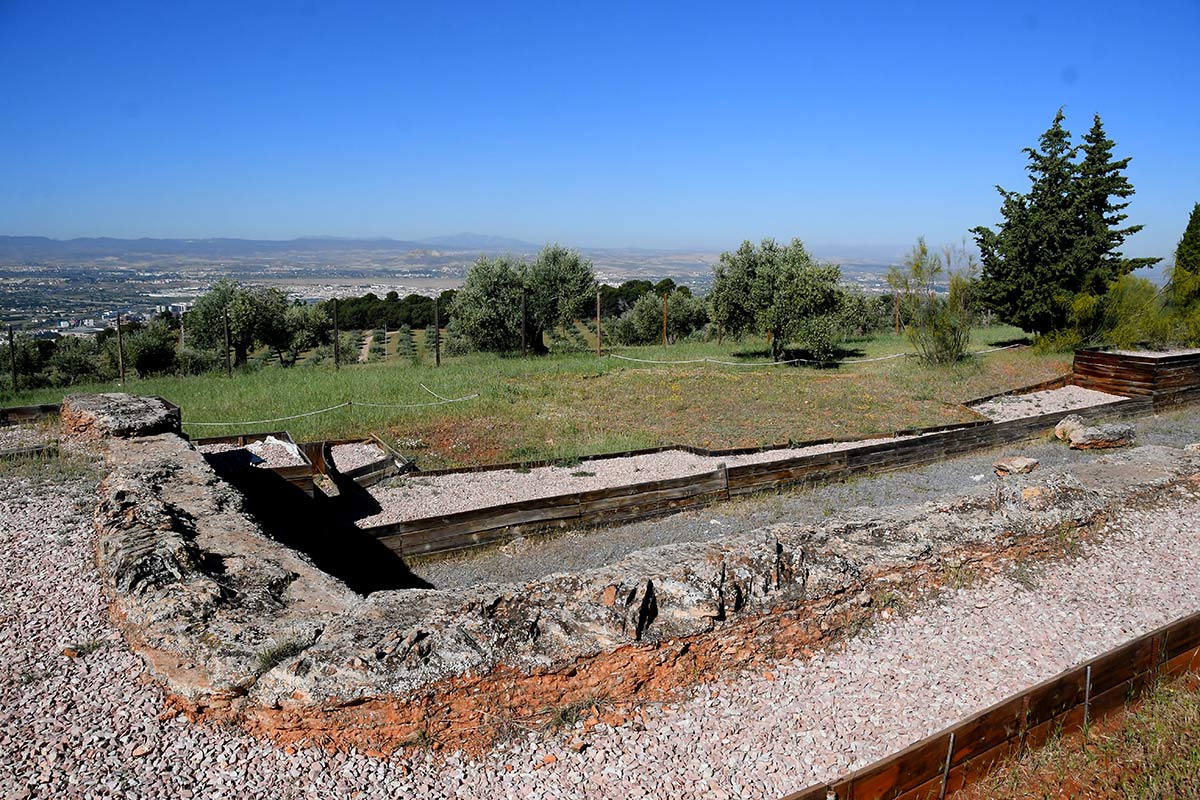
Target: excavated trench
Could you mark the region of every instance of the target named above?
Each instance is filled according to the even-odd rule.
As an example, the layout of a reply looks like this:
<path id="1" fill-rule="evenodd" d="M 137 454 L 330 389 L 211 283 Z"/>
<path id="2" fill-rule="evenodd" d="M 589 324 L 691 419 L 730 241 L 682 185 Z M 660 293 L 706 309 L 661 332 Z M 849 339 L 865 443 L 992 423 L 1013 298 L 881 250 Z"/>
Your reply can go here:
<path id="1" fill-rule="evenodd" d="M 426 565 L 409 565 L 268 473 L 241 477 L 236 488 L 219 478 L 201 456 L 175 433 L 105 435 L 110 473 L 102 484 L 96 514 L 99 565 L 116 620 L 182 709 L 195 716 L 225 719 L 284 741 L 313 741 L 385 752 L 430 737 L 468 747 L 485 746 L 497 732 L 476 722 L 520 709 L 528 717 L 602 693 L 615 704 L 662 698 L 706 679 L 807 653 L 874 613 L 876 595 L 925 591 L 958 569 L 996 570 L 1013 561 L 1062 551 L 1065 532 L 1102 518 L 1107 510 L 1189 478 L 1198 470 L 1195 456 L 1170 447 L 1143 447 L 1112 456 L 1080 457 L 1068 473 L 1050 464 L 1032 475 L 974 481 L 970 472 L 994 454 L 915 472 L 910 494 L 925 480 L 934 494 L 911 503 L 889 476 L 609 530 L 540 540 L 520 559 L 536 566 L 516 579 L 490 580 L 488 564 L 516 555 L 498 550 L 440 563 L 475 577 L 457 585 Z M 848 492 L 881 502 L 868 514 L 834 502 Z M 627 533 L 623 546 L 593 559 L 586 543 L 616 540 Z M 676 531 L 677 540 L 646 547 L 644 534 L 659 528 Z M 95 435 L 108 412 L 92 406 L 85 427 Z M 702 532 L 689 539 L 682 531 L 703 519 Z M 795 504 L 768 519 L 776 502 Z"/>

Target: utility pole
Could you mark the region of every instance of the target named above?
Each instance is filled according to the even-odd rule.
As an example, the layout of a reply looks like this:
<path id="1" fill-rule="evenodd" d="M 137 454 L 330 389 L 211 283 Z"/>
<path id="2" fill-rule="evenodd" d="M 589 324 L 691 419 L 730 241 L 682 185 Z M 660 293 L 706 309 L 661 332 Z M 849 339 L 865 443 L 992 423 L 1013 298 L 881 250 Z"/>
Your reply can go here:
<path id="1" fill-rule="evenodd" d="M 337 298 L 332 298 L 333 326 L 333 341 L 335 369 L 340 369 L 340 336 L 338 320 L 337 303 Z"/>
<path id="2" fill-rule="evenodd" d="M 440 352 L 440 321 L 438 297 L 435 295 L 433 304 L 434 318 L 434 338 L 435 360 L 435 367 L 440 367 L 441 363 Z"/>
<path id="3" fill-rule="evenodd" d="M 601 316 L 601 291 L 598 287 L 596 295 L 596 332 L 597 336 L 596 353 L 598 358 L 602 356 L 602 339 Z"/>
<path id="4" fill-rule="evenodd" d="M 118 311 L 117 318 L 116 334 L 117 340 L 119 382 L 123 386 L 125 382 L 125 375 L 123 355 L 122 324 L 122 314 Z"/>
<path id="5" fill-rule="evenodd" d="M 230 327 L 227 307 L 223 312 L 224 346 L 225 365 L 227 377 L 231 379 L 232 375 L 230 353 Z"/>
<path id="6" fill-rule="evenodd" d="M 662 335 L 662 343 L 665 348 L 667 345 L 667 325 L 668 303 L 668 296 L 665 292 L 663 298 L 663 312 Z"/>
<path id="7" fill-rule="evenodd" d="M 522 291 L 521 306 L 521 339 L 522 357 L 527 356 L 528 345 L 527 336 L 527 289 L 523 287 Z"/>
<path id="8" fill-rule="evenodd" d="M 8 327 L 8 341 L 10 353 L 12 384 L 14 396 L 18 390 L 18 372 L 17 357 L 15 348 L 13 327 L 11 323 Z"/>

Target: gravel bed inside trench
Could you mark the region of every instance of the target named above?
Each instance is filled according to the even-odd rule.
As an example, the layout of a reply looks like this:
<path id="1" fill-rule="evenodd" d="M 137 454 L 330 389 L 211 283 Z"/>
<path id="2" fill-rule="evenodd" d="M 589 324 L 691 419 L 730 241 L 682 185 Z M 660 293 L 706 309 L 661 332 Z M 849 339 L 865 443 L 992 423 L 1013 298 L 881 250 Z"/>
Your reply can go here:
<path id="1" fill-rule="evenodd" d="M 539 467 L 525 471 L 501 470 L 422 477 L 418 474 L 401 477 L 369 489 L 382 510 L 355 522 L 361 528 L 448 514 L 501 504 L 713 472 L 723 463 L 730 467 L 746 464 L 769 462 L 913 438 L 909 435 L 772 450 L 736 456 L 704 457 L 681 451 L 670 451 L 629 457 L 583 461 L 572 467 Z"/>
<path id="2" fill-rule="evenodd" d="M 879 622 L 860 636 L 814 657 L 702 686 L 676 704 L 644 707 L 644 721 L 594 729 L 578 754 L 565 745 L 573 734 L 527 733 L 480 759 L 415 749 L 385 759 L 306 748 L 290 753 L 226 727 L 193 724 L 162 712 L 164 697 L 108 620 L 91 553 L 93 480 L 43 483 L 13 471 L 0 482 L 0 797 L 333 797 L 442 798 L 775 797 L 871 762 L 1029 685 L 1192 611 L 1200 605 L 1200 495 L 1184 488 L 1158 494 L 1155 507 L 1112 514 L 1105 534 L 1076 558 L 1033 568 L 931 599 L 905 618 Z M 72 660 L 61 653 L 68 644 L 84 653 Z"/>
<path id="3" fill-rule="evenodd" d="M 982 403 L 972 406 L 972 410 L 987 416 L 995 422 L 1003 422 L 1026 417 L 1098 405 L 1128 399 L 1122 396 L 1102 392 L 1077 386 L 1071 385 L 1060 388 L 1018 395 L 1004 395 Z"/>
<path id="4" fill-rule="evenodd" d="M 300 466 L 304 464 L 303 459 L 286 446 L 282 444 L 263 440 L 243 446 L 233 443 L 213 443 L 198 445 L 197 450 L 206 455 L 219 455 L 244 450 L 258 457 L 260 461 L 251 462 L 252 466 L 267 468 L 275 468 L 291 466 Z"/>
<path id="5" fill-rule="evenodd" d="M 335 468 L 339 471 L 344 473 L 379 461 L 385 458 L 385 453 L 378 445 L 367 443 L 348 443 L 330 446 L 330 454 Z"/>

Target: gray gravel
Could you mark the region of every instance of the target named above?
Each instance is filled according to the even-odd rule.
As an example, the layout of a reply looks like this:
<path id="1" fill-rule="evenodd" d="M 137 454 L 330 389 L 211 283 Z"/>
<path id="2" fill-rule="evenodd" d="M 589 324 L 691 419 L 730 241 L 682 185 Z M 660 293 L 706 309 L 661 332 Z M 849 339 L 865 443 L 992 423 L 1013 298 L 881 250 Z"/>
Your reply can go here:
<path id="1" fill-rule="evenodd" d="M 1073 560 L 961 590 L 922 605 L 909 617 L 880 623 L 843 646 L 772 669 L 698 687 L 693 696 L 667 706 L 647 706 L 643 721 L 592 731 L 582 753 L 566 748 L 566 735 L 531 732 L 480 760 L 419 750 L 381 759 L 309 748 L 291 754 L 229 728 L 193 725 L 176 716 L 162 716 L 163 696 L 109 622 L 91 559 L 91 482 L 81 479 L 43 485 L 17 471 L 0 480 L 0 796 L 11 797 L 289 798 L 370 796 L 391 798 L 774 797 L 868 763 L 1022 688 L 1197 608 L 1200 591 L 1200 496 L 1188 489 L 1159 494 L 1157 508 L 1114 513 L 1106 536 Z M 82 645 L 87 654 L 73 660 L 61 654 L 65 645 Z"/>
<path id="2" fill-rule="evenodd" d="M 1072 385 L 1055 389 L 1017 395 L 1004 395 L 973 406 L 971 408 L 996 422 L 1002 422 L 1031 416 L 1087 407 L 1119 401 L 1127 398 L 1077 386 Z"/>
<path id="3" fill-rule="evenodd" d="M 282 443 L 263 440 L 243 446 L 232 443 L 211 443 L 196 446 L 199 451 L 207 455 L 215 455 L 245 450 L 262 460 L 251 462 L 253 466 L 265 468 L 274 468 L 290 466 L 299 466 L 304 464 L 303 458 L 286 445 Z"/>
<path id="4" fill-rule="evenodd" d="M 38 446 L 50 443 L 54 438 L 50 433 L 49 429 L 45 427 L 29 425 L 0 426 L 0 450 L 14 450 Z"/>
<path id="5" fill-rule="evenodd" d="M 670 451 L 636 456 L 585 461 L 574 467 L 541 467 L 523 471 L 503 470 L 430 476 L 410 475 L 374 487 L 369 491 L 382 510 L 355 522 L 361 528 L 454 513 L 494 505 L 713 472 L 723 464 L 729 466 L 776 461 L 913 438 L 909 435 L 772 450 L 736 456 L 704 457 L 681 451 Z"/>
<path id="6" fill-rule="evenodd" d="M 640 548 L 667 544 L 709 540 L 728 534 L 747 532 L 777 521 L 813 522 L 832 516 L 860 515 L 864 509 L 944 500 L 958 495 L 993 492 L 995 483 L 994 462 L 1004 456 L 1026 456 L 1039 459 L 1041 471 L 1065 468 L 1099 458 L 1099 453 L 1072 450 L 1051 436 L 1041 440 L 1016 443 L 924 466 L 870 477 L 861 475 L 848 481 L 745 498 L 704 509 L 686 511 L 666 517 L 603 529 L 576 529 L 551 536 L 530 537 L 496 548 L 468 551 L 410 563 L 413 573 L 439 589 L 489 582 L 527 582 L 560 571 L 578 571 L 609 564 Z M 1200 411 L 1192 409 L 1135 420 L 1138 444 L 1177 447 L 1200 441 Z"/>
<path id="7" fill-rule="evenodd" d="M 386 454 L 378 445 L 367 443 L 347 443 L 331 446 L 330 453 L 333 465 L 339 472 L 348 472 L 354 469 L 375 463 L 385 458 Z"/>

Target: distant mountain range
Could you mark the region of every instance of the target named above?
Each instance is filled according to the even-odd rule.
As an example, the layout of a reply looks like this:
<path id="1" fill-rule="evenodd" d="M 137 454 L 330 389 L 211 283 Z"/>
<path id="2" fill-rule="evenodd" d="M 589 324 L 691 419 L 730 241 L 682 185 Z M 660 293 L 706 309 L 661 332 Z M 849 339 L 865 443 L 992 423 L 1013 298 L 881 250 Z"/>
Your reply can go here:
<path id="1" fill-rule="evenodd" d="M 155 255 L 206 258 L 236 258 L 298 252 L 315 253 L 334 253 L 354 251 L 390 252 L 397 253 L 433 249 L 472 252 L 536 252 L 541 246 L 511 238 L 468 233 L 431 237 L 415 241 L 397 240 L 388 238 L 366 239 L 331 237 L 304 237 L 287 240 L 256 240 L 235 238 L 171 239 L 148 238 L 130 239 L 99 237 L 61 240 L 37 236 L 0 236 L 0 260 L 79 258 L 84 259 Z"/>

